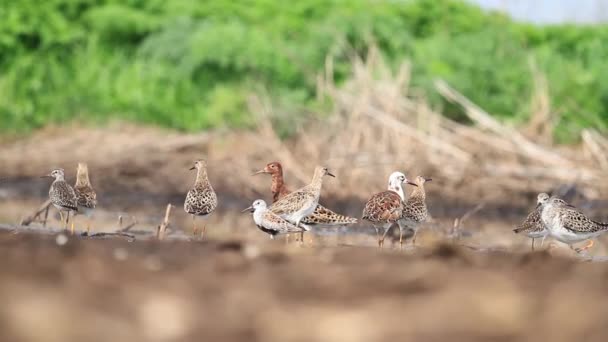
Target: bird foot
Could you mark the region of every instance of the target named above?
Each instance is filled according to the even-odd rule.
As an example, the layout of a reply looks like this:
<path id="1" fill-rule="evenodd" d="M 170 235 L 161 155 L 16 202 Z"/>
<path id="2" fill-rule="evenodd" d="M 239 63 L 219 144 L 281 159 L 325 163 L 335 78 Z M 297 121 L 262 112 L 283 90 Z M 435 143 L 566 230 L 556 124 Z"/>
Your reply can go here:
<path id="1" fill-rule="evenodd" d="M 575 251 L 580 254 L 581 253 L 586 251 L 594 245 L 594 241 L 592 240 L 590 240 L 586 245 L 580 248 L 576 248 Z"/>

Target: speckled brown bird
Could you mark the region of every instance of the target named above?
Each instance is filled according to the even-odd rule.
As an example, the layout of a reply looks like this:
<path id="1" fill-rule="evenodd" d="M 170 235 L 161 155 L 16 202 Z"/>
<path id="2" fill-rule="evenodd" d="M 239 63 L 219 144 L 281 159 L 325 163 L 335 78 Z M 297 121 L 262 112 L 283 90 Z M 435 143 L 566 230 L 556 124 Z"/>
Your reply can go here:
<path id="1" fill-rule="evenodd" d="M 78 163 L 76 183 L 75 182 L 74 190 L 77 198 L 78 210 L 78 214 L 84 214 L 89 219 L 89 223 L 87 225 L 87 232 L 90 232 L 90 218 L 94 209 L 96 208 L 97 202 L 97 195 L 91 184 L 89 177 L 88 167 L 86 163 Z"/>
<path id="2" fill-rule="evenodd" d="M 69 216 L 71 212 L 78 212 L 77 198 L 74 190 L 65 180 L 64 169 L 55 169 L 49 174 L 41 177 L 50 177 L 55 179 L 51 185 L 49 191 L 49 197 L 52 203 L 59 211 L 62 223 L 64 223 L 64 228 L 66 231 L 69 220 Z M 67 213 L 64 221 L 63 212 Z"/>
<path id="3" fill-rule="evenodd" d="M 300 233 L 305 229 L 296 227 L 295 225 L 275 214 L 272 211 L 268 210 L 266 202 L 262 199 L 258 199 L 251 204 L 253 205 L 242 211 L 244 212 L 248 211 L 253 212 L 253 219 L 259 229 L 264 232 L 270 235 L 271 239 L 272 239 L 277 235 L 293 233 Z"/>
<path id="4" fill-rule="evenodd" d="M 294 224 L 298 227 L 308 230 L 308 227 L 301 225 L 301 221 L 306 217 L 313 213 L 318 204 L 324 175 L 335 177 L 326 167 L 316 166 L 311 183 L 286 195 L 273 204 L 269 209 L 274 213 L 286 220 Z M 303 232 L 300 237 L 302 242 Z"/>
<path id="5" fill-rule="evenodd" d="M 383 247 L 384 239 L 390 228 L 402 217 L 404 206 L 404 195 L 402 187 L 402 183 L 417 185 L 409 181 L 403 173 L 395 171 L 389 177 L 388 186 L 388 190 L 374 194 L 366 203 L 363 212 L 362 219 L 371 222 L 376 231 L 378 242 L 378 247 Z M 379 226 L 384 229 L 381 236 Z"/>
<path id="6" fill-rule="evenodd" d="M 535 248 L 535 239 L 542 238 L 541 244 L 541 248 L 546 237 L 549 233 L 548 229 L 545 226 L 542 222 L 541 217 L 541 204 L 545 199 L 549 199 L 551 197 L 546 193 L 540 193 L 537 198 L 537 205 L 533 211 L 529 213 L 525 220 L 514 229 L 512 230 L 517 234 L 523 234 L 527 236 L 532 239 L 532 244 L 531 248 L 534 252 Z M 567 204 L 565 200 L 563 204 Z"/>
<path id="7" fill-rule="evenodd" d="M 594 243 L 592 239 L 608 231 L 608 223 L 598 222 L 590 219 L 576 208 L 565 204 L 564 201 L 556 197 L 546 198 L 541 199 L 541 220 L 548 230 L 550 235 L 559 241 L 567 244 L 572 248 L 574 243 L 589 240 L 589 243 L 585 247 L 575 249 L 579 253 L 592 247 Z"/>
<path id="8" fill-rule="evenodd" d="M 425 222 L 428 216 L 428 211 L 426 203 L 425 183 L 431 181 L 432 179 L 419 176 L 413 182 L 416 186 L 405 203 L 404 206 L 401 219 L 398 222 L 400 230 L 400 246 L 403 246 L 403 233 L 406 228 L 415 231 L 412 240 L 412 244 L 415 245 L 418 229 L 421 223 Z"/>
<path id="9" fill-rule="evenodd" d="M 209 216 L 216 208 L 218 204 L 217 196 L 209 181 L 207 173 L 207 162 L 201 159 L 194 162 L 194 166 L 189 169 L 192 170 L 197 169 L 197 176 L 193 188 L 188 191 L 184 204 L 184 209 L 187 213 L 192 215 L 193 223 L 193 234 L 195 235 L 197 231 L 195 220 L 197 216 L 205 218 Z M 205 226 L 203 226 L 202 233 L 202 237 L 205 232 Z"/>
<path id="10" fill-rule="evenodd" d="M 357 219 L 336 213 L 320 204 L 318 204 L 313 213 L 302 219 L 302 224 L 308 227 L 323 227 L 342 226 L 357 223 Z M 275 161 L 267 164 L 264 168 L 254 173 L 254 175 L 264 173 L 271 175 L 271 190 L 273 197 L 273 203 L 277 201 L 290 193 L 284 182 L 283 171 L 282 165 L 278 162 Z"/>

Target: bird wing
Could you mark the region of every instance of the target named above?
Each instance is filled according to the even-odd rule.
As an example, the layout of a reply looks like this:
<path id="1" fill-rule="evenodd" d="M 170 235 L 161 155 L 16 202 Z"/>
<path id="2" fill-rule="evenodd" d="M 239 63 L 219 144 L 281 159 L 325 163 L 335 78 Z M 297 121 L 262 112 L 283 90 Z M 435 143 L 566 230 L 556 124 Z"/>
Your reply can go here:
<path id="1" fill-rule="evenodd" d="M 403 210 L 403 203 L 399 195 L 393 191 L 383 191 L 385 192 L 378 193 L 372 196 L 367 202 L 363 211 L 363 219 L 373 222 L 396 222 L 401 217 Z"/>
<path id="2" fill-rule="evenodd" d="M 75 211 L 77 211 L 77 200 L 76 195 L 73 188 L 69 184 L 64 181 L 57 181 L 52 184 L 49 192 L 51 195 L 51 199 L 54 204 L 61 207 Z"/>
<path id="3" fill-rule="evenodd" d="M 302 220 L 303 223 L 313 225 L 344 225 L 357 223 L 357 219 L 346 216 L 336 213 L 325 207 L 321 205 L 317 205 L 313 213 Z"/>
<path id="4" fill-rule="evenodd" d="M 279 216 L 268 210 L 264 213 L 262 217 L 263 221 L 263 227 L 269 230 L 275 231 L 279 233 L 283 233 L 298 232 L 304 231 L 304 229 L 299 228 Z"/>
<path id="5" fill-rule="evenodd" d="M 564 210 L 562 213 L 562 220 L 564 227 L 569 230 L 574 232 L 587 233 L 592 233 L 604 229 L 602 224 L 599 224 L 585 216 L 582 212 L 572 207 L 567 206 L 563 206 Z"/>
<path id="6" fill-rule="evenodd" d="M 515 233 L 526 232 L 539 232 L 545 229 L 541 219 L 541 209 L 538 205 L 526 218 L 522 223 L 517 226 L 514 230 Z"/>
<path id="7" fill-rule="evenodd" d="M 290 214 L 296 211 L 310 203 L 314 200 L 314 195 L 311 191 L 306 191 L 306 187 L 287 194 L 276 202 L 272 204 L 269 208 L 274 214 L 281 215 Z"/>

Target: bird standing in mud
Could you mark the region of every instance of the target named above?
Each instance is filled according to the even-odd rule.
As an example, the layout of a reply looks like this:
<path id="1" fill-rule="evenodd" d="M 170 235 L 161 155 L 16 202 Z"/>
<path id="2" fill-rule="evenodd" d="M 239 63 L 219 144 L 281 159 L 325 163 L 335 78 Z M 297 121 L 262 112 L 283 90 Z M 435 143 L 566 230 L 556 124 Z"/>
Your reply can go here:
<path id="1" fill-rule="evenodd" d="M 426 204 L 426 196 L 424 184 L 433 180 L 432 179 L 419 176 L 413 182 L 416 186 L 405 203 L 403 209 L 401 219 L 397 221 L 400 229 L 400 248 L 403 244 L 403 232 L 407 227 L 415 232 L 412 239 L 412 245 L 415 245 L 418 229 L 421 223 L 423 223 L 428 218 L 428 210 Z"/>
<path id="2" fill-rule="evenodd" d="M 313 213 L 318 204 L 324 175 L 335 177 L 326 167 L 318 166 L 315 169 L 313 178 L 311 183 L 286 195 L 270 206 L 271 211 L 284 219 L 294 224 L 299 228 L 310 229 L 306 226 L 301 224 L 303 219 Z M 301 243 L 303 241 L 303 231 L 300 236 Z"/>
<path id="3" fill-rule="evenodd" d="M 78 204 L 76 194 L 74 190 L 65 180 L 64 169 L 55 169 L 49 174 L 41 177 L 50 177 L 55 179 L 51 185 L 49 191 L 49 197 L 52 203 L 59 211 L 61 220 L 64 225 L 64 230 L 67 230 L 67 226 L 69 221 L 69 216 L 71 212 L 78 213 Z M 64 221 L 63 212 L 66 212 L 66 217 Z"/>
<path id="4" fill-rule="evenodd" d="M 541 218 L 542 222 L 547 228 L 551 236 L 560 241 L 567 244 L 579 254 L 593 246 L 594 243 L 592 239 L 608 231 L 608 223 L 604 223 L 591 220 L 576 208 L 566 204 L 563 200 L 556 197 L 547 198 L 543 197 L 541 201 Z M 590 240 L 586 246 L 574 249 L 572 244 L 586 240 Z"/>
<path id="5" fill-rule="evenodd" d="M 308 227 L 332 227 L 348 225 L 357 223 L 357 219 L 336 213 L 320 204 L 318 204 L 312 214 L 302 219 L 302 223 Z M 282 165 L 278 162 L 272 162 L 267 164 L 264 168 L 254 173 L 254 175 L 264 173 L 271 175 L 271 190 L 273 197 L 273 203 L 291 193 L 286 186 L 284 182 Z"/>
<path id="6" fill-rule="evenodd" d="M 87 163 L 78 163 L 77 173 L 77 177 L 74 189 L 77 198 L 78 210 L 79 214 L 83 213 L 88 218 L 89 222 L 87 225 L 87 234 L 90 230 L 90 221 L 93 210 L 96 208 L 97 200 L 96 193 L 90 182 Z"/>
<path id="7" fill-rule="evenodd" d="M 258 199 L 249 207 L 243 210 L 242 212 L 247 212 L 245 211 L 253 212 L 253 219 L 259 229 L 264 232 L 270 235 L 271 239 L 276 235 L 294 233 L 301 233 L 304 229 L 298 227 L 277 215 L 268 209 L 265 201 L 261 199 Z"/>
<path id="8" fill-rule="evenodd" d="M 541 219 L 541 214 L 542 210 L 541 203 L 549 199 L 551 197 L 546 193 L 540 193 L 537 198 L 537 205 L 533 211 L 527 216 L 525 220 L 514 229 L 512 230 L 517 234 L 522 233 L 532 239 L 532 243 L 531 248 L 533 252 L 535 249 L 535 239 L 542 238 L 541 243 L 541 249 L 545 239 L 549 233 L 549 231 L 543 223 Z M 564 200 L 563 204 L 567 204 Z"/>
<path id="9" fill-rule="evenodd" d="M 388 186 L 388 190 L 372 195 L 365 205 L 363 212 L 362 219 L 371 222 L 376 232 L 378 240 L 378 247 L 383 247 L 384 240 L 386 235 L 389 230 L 396 222 L 402 218 L 404 206 L 404 194 L 402 184 L 405 183 L 416 186 L 416 184 L 408 180 L 403 173 L 396 171 L 389 176 Z M 381 235 L 378 226 L 381 226 L 384 230 Z"/>
<path id="10" fill-rule="evenodd" d="M 196 235 L 197 231 L 195 219 L 198 216 L 205 218 L 209 216 L 216 208 L 218 203 L 217 196 L 209 181 L 207 173 L 207 165 L 206 161 L 201 159 L 194 162 L 194 166 L 189 169 L 192 170 L 197 169 L 197 175 L 194 185 L 191 190 L 188 191 L 184 204 L 184 209 L 187 213 L 192 215 L 193 225 L 193 235 Z M 206 229 L 204 224 L 201 233 L 201 237 L 203 237 Z"/>

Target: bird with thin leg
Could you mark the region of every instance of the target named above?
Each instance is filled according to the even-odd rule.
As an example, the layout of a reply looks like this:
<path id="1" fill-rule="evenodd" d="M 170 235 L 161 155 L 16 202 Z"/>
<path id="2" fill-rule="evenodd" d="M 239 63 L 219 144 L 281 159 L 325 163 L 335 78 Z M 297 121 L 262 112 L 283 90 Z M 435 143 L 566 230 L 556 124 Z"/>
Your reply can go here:
<path id="1" fill-rule="evenodd" d="M 274 236 L 283 234 L 296 233 L 301 233 L 304 229 L 298 227 L 269 210 L 265 201 L 261 199 L 258 199 L 249 207 L 243 210 L 242 212 L 253 212 L 253 219 L 258 228 L 265 233 L 269 234 L 271 239 L 274 239 Z"/>
<path id="2" fill-rule="evenodd" d="M 425 183 L 432 181 L 432 179 L 419 176 L 413 181 L 416 186 L 405 203 L 402 213 L 402 216 L 398 223 L 400 230 L 400 246 L 402 249 L 403 243 L 403 233 L 406 228 L 414 231 L 412 241 L 412 245 L 415 246 L 417 234 L 420 225 L 425 222 L 428 216 L 428 211 L 426 201 Z"/>
<path id="3" fill-rule="evenodd" d="M 97 202 L 97 195 L 91 184 L 89 177 L 88 166 L 86 163 L 78 163 L 77 172 L 77 177 L 74 189 L 77 199 L 78 209 L 78 213 L 83 214 L 87 217 L 88 221 L 86 229 L 87 233 L 90 233 L 91 218 L 93 210 L 96 208 Z M 74 223 L 72 223 L 72 232 L 73 228 Z"/>
<path id="4" fill-rule="evenodd" d="M 270 209 L 272 212 L 295 225 L 299 228 L 303 228 L 307 231 L 310 228 L 300 223 L 303 219 L 313 213 L 318 204 L 324 176 L 328 176 L 335 177 L 326 167 L 316 166 L 311 183 L 303 187 L 288 194 L 271 205 Z M 303 231 L 300 236 L 300 242 L 303 243 Z"/>
<path id="5" fill-rule="evenodd" d="M 578 253 L 588 250 L 594 243 L 592 239 L 608 231 L 608 223 L 598 222 L 589 218 L 576 208 L 565 204 L 563 200 L 556 197 L 546 198 L 546 197 L 541 200 L 541 220 L 548 230 L 550 235 L 557 240 L 567 244 Z M 574 248 L 572 244 L 586 240 L 590 240 L 583 248 Z"/>
<path id="6" fill-rule="evenodd" d="M 372 195 L 365 205 L 361 219 L 371 222 L 376 231 L 376 235 L 378 239 L 378 247 L 383 247 L 385 236 L 390 229 L 402 216 L 404 205 L 404 194 L 402 184 L 405 183 L 416 186 L 416 184 L 408 180 L 403 173 L 396 171 L 389 175 L 388 190 Z M 382 232 L 379 231 L 382 227 Z"/>
<path id="7" fill-rule="evenodd" d="M 302 219 L 302 223 L 308 227 L 338 227 L 357 223 L 357 219 L 336 213 L 320 204 L 318 204 L 313 213 L 310 215 Z M 264 168 L 254 173 L 254 175 L 263 173 L 271 175 L 271 192 L 273 196 L 273 203 L 277 201 L 290 193 L 284 182 L 283 171 L 282 165 L 278 162 L 275 161 L 267 164 Z"/>
<path id="8" fill-rule="evenodd" d="M 53 206 L 59 210 L 61 220 L 64 225 L 64 230 L 67 230 L 70 212 L 78 213 L 78 206 L 76 194 L 74 190 L 65 180 L 65 174 L 63 169 L 54 169 L 51 173 L 42 177 L 46 177 L 55 178 L 49 189 L 49 197 Z M 66 214 L 65 221 L 63 215 L 64 211 Z"/>
<path id="9" fill-rule="evenodd" d="M 530 212 L 526 219 L 513 230 L 515 234 L 523 234 L 532 239 L 531 250 L 535 251 L 535 239 L 541 238 L 541 248 L 543 247 L 544 241 L 549 234 L 549 231 L 541 220 L 541 216 L 542 208 L 541 203 L 549 199 L 551 197 L 546 193 L 540 193 L 537 197 L 537 204 L 534 210 Z M 568 203 L 556 197 L 555 201 L 561 201 L 562 204 L 566 206 L 570 206 Z"/>
<path id="10" fill-rule="evenodd" d="M 184 211 L 192 216 L 193 224 L 193 235 L 197 235 L 196 218 L 197 217 L 207 218 L 216 208 L 218 204 L 217 196 L 209 181 L 207 173 L 207 162 L 201 158 L 200 160 L 196 160 L 190 170 L 197 170 L 197 176 L 193 187 L 188 192 L 184 204 Z M 206 227 L 204 224 L 201 233 L 202 238 L 205 233 Z"/>

